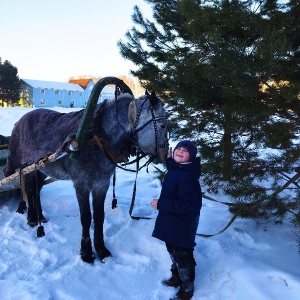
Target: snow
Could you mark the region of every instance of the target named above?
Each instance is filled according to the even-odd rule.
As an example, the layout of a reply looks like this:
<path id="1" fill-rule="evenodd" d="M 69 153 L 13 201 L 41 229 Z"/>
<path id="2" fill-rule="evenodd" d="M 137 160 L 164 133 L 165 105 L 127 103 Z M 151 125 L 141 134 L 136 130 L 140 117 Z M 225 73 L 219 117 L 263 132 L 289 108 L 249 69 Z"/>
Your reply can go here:
<path id="1" fill-rule="evenodd" d="M 18 195 L 0 194 L 0 299 L 5 300 L 49 299 L 66 300 L 80 299 L 101 300 L 166 300 L 176 293 L 176 289 L 163 286 L 161 280 L 169 276 L 170 260 L 163 243 L 151 236 L 157 212 L 152 210 L 149 204 L 151 200 L 159 195 L 161 185 L 156 177 L 154 166 L 150 166 L 148 174 L 144 169 L 139 172 L 137 184 L 137 194 L 133 215 L 151 217 L 151 220 L 132 220 L 128 212 L 130 205 L 135 177 L 134 173 L 117 169 L 116 193 L 119 208 L 111 209 L 112 185 L 107 193 L 106 206 L 106 215 L 104 227 L 106 245 L 113 255 L 102 264 L 98 259 L 92 265 L 82 262 L 79 255 L 81 234 L 80 215 L 72 183 L 68 181 L 58 181 L 45 186 L 41 194 L 43 209 L 48 222 L 43 224 L 46 235 L 42 238 L 37 238 L 36 229 L 27 225 L 26 216 L 15 213 L 19 200 Z M 194 300 L 293 300 L 300 299 L 300 256 L 297 245 L 297 237 L 288 224 L 276 225 L 259 220 L 245 220 L 237 219 L 232 226 L 223 233 L 206 239 L 201 237 L 196 237 L 195 258 L 197 262 Z M 204 199 L 198 232 L 208 234 L 217 233 L 227 224 L 231 217 L 226 206 Z M 14 124 L 29 108 L 0 108 L 1 135 L 10 135 Z M 228 201 L 220 194 L 210 196 L 221 201 Z M 66 112 L 76 109 L 63 109 L 58 110 Z"/>

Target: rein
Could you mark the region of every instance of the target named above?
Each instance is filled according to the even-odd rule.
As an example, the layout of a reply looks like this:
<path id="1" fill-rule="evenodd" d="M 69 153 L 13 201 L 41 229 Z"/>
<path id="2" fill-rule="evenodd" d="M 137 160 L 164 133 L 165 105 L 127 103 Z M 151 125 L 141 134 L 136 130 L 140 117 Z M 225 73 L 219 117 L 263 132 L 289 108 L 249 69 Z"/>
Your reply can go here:
<path id="1" fill-rule="evenodd" d="M 126 171 L 135 172 L 136 174 L 131 203 L 130 207 L 129 212 L 131 218 L 136 220 L 143 219 L 150 219 L 152 218 L 144 217 L 138 217 L 132 216 L 132 213 L 135 201 L 136 194 L 136 190 L 137 176 L 139 171 L 144 167 L 149 165 L 153 159 L 152 157 L 149 158 L 143 166 L 139 167 L 139 161 L 146 155 L 141 155 L 137 152 L 137 158 L 133 161 L 129 163 L 125 163 L 121 165 L 118 165 L 120 159 L 125 158 L 122 156 L 117 156 L 113 150 L 111 148 L 106 140 L 94 134 L 92 139 L 87 142 L 91 144 L 96 144 L 102 152 L 104 152 L 108 159 L 118 167 Z M 117 208 L 117 199 L 115 194 L 116 178 L 116 170 L 114 171 L 113 180 L 113 192 L 112 209 Z M 134 163 L 135 161 L 136 163 L 136 169 L 134 170 L 125 168 L 126 165 Z"/>
<path id="2" fill-rule="evenodd" d="M 168 146 L 168 142 L 162 143 L 164 144 L 159 144 L 158 135 L 157 121 L 162 119 L 166 119 L 166 116 L 155 117 L 154 110 L 151 100 L 152 96 L 156 97 L 154 93 L 151 97 L 147 92 L 146 94 L 147 96 L 137 112 L 131 135 L 129 137 L 133 144 L 137 150 L 136 159 L 130 163 L 126 162 L 122 165 L 116 164 L 116 166 L 126 171 L 136 172 L 135 180 L 130 208 L 129 213 L 131 218 L 137 220 L 142 219 L 146 219 L 148 220 L 152 218 L 146 217 L 138 217 L 131 215 L 134 207 L 136 195 L 137 177 L 138 173 L 143 167 L 147 166 L 147 168 L 157 154 L 158 148 L 163 148 Z M 137 140 L 137 133 L 143 130 L 149 123 L 153 122 L 154 129 L 155 135 L 155 153 L 151 154 L 150 158 L 146 161 L 144 165 L 140 167 L 139 163 L 142 158 L 147 156 L 148 154 L 143 151 L 139 146 Z M 140 121 L 140 116 L 144 106 L 148 100 L 150 103 L 150 109 L 152 118 L 139 127 L 138 128 L 139 119 Z M 113 194 L 112 207 L 113 209 L 117 207 L 117 200 L 115 194 L 116 171 L 114 171 L 113 182 Z M 134 170 L 128 169 L 123 166 L 136 162 L 136 169 Z M 116 110 L 116 114 L 118 117 L 117 100 L 117 85 L 116 87 L 115 96 Z M 126 134 L 126 131 L 119 120 L 117 119 L 120 126 Z"/>
<path id="3" fill-rule="evenodd" d="M 146 217 L 138 217 L 131 215 L 134 207 L 136 195 L 137 177 L 138 173 L 140 169 L 147 165 L 147 168 L 157 154 L 158 148 L 163 148 L 168 146 L 168 142 L 162 143 L 164 144 L 159 144 L 158 136 L 157 121 L 162 119 L 166 119 L 166 116 L 155 117 L 153 105 L 152 105 L 150 96 L 147 92 L 147 97 L 141 105 L 137 113 L 135 122 L 133 127 L 132 134 L 133 140 L 135 147 L 141 152 L 137 154 L 136 165 L 136 171 L 135 169 L 136 174 L 131 203 L 130 207 L 129 212 L 130 217 L 135 220 L 145 219 L 148 220 L 152 218 Z M 139 167 L 139 162 L 142 157 L 139 157 L 141 153 L 144 158 L 147 154 L 139 147 L 137 140 L 136 134 L 144 129 L 149 123 L 153 122 L 154 129 L 155 135 L 155 153 L 151 155 L 148 161 L 141 167 Z M 152 118 L 146 122 L 138 128 L 138 124 L 142 110 L 144 106 L 147 101 L 150 101 L 150 109 Z M 156 96 L 153 93 L 152 96 Z M 122 168 L 124 170 L 128 170 L 123 168 Z"/>
<path id="4" fill-rule="evenodd" d="M 131 203 L 129 211 L 129 214 L 132 219 L 137 220 L 143 219 L 148 220 L 152 219 L 153 218 L 147 217 L 137 217 L 132 215 L 133 208 L 134 208 L 136 193 L 136 189 L 137 177 L 139 169 L 139 160 L 137 160 L 136 167 L 136 174 L 134 186 L 133 191 Z"/>
<path id="5" fill-rule="evenodd" d="M 152 219 L 147 217 L 137 217 L 132 215 L 134 205 L 136 196 L 137 176 L 139 171 L 146 166 L 148 171 L 148 166 L 153 160 L 157 154 L 158 148 L 164 147 L 168 147 L 168 142 L 162 143 L 164 144 L 159 144 L 158 135 L 157 121 L 162 119 L 166 119 L 166 116 L 155 117 L 154 110 L 153 106 L 151 102 L 151 97 L 156 97 L 155 94 L 150 96 L 147 92 L 147 96 L 136 114 L 135 119 L 134 125 L 132 127 L 132 131 L 130 135 L 126 133 L 126 131 L 122 124 L 118 118 L 118 106 L 117 104 L 118 100 L 117 96 L 119 95 L 118 91 L 119 89 L 116 84 L 115 95 L 115 105 L 117 120 L 124 133 L 127 134 L 137 151 L 136 155 L 136 159 L 128 163 L 128 158 L 122 155 L 123 154 L 117 155 L 110 145 L 108 141 L 104 138 L 95 134 L 93 134 L 92 138 L 86 141 L 87 144 L 95 145 L 104 153 L 108 160 L 112 163 L 117 167 L 126 171 L 134 172 L 136 173 L 135 180 L 130 208 L 129 213 L 131 218 L 136 220 L 143 219 Z M 150 158 L 141 166 L 139 164 L 140 160 L 145 157 L 149 155 L 142 150 L 139 146 L 137 140 L 137 133 L 143 130 L 150 122 L 153 122 L 154 129 L 155 135 L 155 154 L 150 154 Z M 150 103 L 150 109 L 152 118 L 146 122 L 138 128 L 139 119 L 144 106 L 148 100 Z M 112 209 L 117 208 L 117 199 L 115 194 L 116 176 L 116 168 L 113 177 L 113 192 Z M 136 169 L 130 169 L 126 168 L 126 165 L 136 163 Z"/>

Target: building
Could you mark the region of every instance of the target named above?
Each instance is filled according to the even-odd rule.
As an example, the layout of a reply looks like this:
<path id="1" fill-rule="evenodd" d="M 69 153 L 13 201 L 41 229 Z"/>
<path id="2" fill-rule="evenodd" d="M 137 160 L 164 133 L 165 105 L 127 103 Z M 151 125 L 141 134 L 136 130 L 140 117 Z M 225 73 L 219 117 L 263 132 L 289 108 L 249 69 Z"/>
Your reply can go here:
<path id="1" fill-rule="evenodd" d="M 95 84 L 91 79 L 84 89 L 80 84 L 46 81 L 26 79 L 22 79 L 22 86 L 21 97 L 29 106 L 36 107 L 75 107 L 80 108 L 85 106 L 89 98 L 91 91 Z"/>
<path id="2" fill-rule="evenodd" d="M 83 108 L 86 106 L 95 83 L 92 79 L 70 79 L 68 83 L 57 82 L 26 79 L 22 79 L 21 104 L 23 106 L 38 107 L 36 108 L 66 107 Z M 115 88 L 111 86 L 107 86 L 102 89 L 98 102 L 101 102 L 106 99 L 110 99 L 114 98 Z"/>

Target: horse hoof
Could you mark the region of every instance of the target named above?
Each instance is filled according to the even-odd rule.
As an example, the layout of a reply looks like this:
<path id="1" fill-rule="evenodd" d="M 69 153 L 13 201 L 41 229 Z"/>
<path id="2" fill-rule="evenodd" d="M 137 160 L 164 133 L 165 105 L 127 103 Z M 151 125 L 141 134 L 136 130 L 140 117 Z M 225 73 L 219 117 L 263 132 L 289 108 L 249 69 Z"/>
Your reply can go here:
<path id="1" fill-rule="evenodd" d="M 105 258 L 112 256 L 111 252 L 107 249 L 105 247 L 104 249 L 98 250 L 97 249 L 97 253 L 99 257 L 99 259 L 103 262 Z"/>
<path id="2" fill-rule="evenodd" d="M 38 225 L 38 223 L 36 219 L 34 219 L 28 218 L 27 223 L 29 226 L 34 227 Z"/>
<path id="3" fill-rule="evenodd" d="M 84 262 L 92 264 L 93 263 L 94 263 L 95 256 L 93 252 L 89 253 L 85 251 L 82 251 L 80 252 L 81 258 Z"/>
<path id="4" fill-rule="evenodd" d="M 42 223 L 46 223 L 49 221 L 43 216 L 45 215 L 41 215 L 40 220 Z"/>
<path id="5" fill-rule="evenodd" d="M 84 262 L 89 263 L 93 263 L 95 258 L 95 256 L 92 250 L 91 242 L 90 238 L 82 238 L 81 243 L 81 250 L 80 252 L 81 258 Z"/>

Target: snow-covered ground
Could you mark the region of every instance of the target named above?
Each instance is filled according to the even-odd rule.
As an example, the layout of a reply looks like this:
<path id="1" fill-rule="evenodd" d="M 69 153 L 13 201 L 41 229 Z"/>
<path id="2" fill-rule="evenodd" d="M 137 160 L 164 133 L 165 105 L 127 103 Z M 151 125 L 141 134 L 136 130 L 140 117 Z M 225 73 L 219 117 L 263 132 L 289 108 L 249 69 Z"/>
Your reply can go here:
<path id="1" fill-rule="evenodd" d="M 57 181 L 44 187 L 41 194 L 44 213 L 48 221 L 44 226 L 46 234 L 43 238 L 37 238 L 36 229 L 27 226 L 26 217 L 15 212 L 19 201 L 18 195 L 7 197 L 5 193 L 0 193 L 0 300 L 48 300 L 79 300 L 83 299 L 96 300 L 166 300 L 176 293 L 176 289 L 163 286 L 161 280 L 169 276 L 170 260 L 163 243 L 151 236 L 157 212 L 153 211 L 148 203 L 160 194 L 160 183 L 156 176 L 154 167 L 150 166 L 148 174 L 145 169 L 138 174 L 137 195 L 133 215 L 153 217 L 151 220 L 132 220 L 128 212 L 132 195 L 135 174 L 117 169 L 116 195 L 118 200 L 118 208 L 111 209 L 112 185 L 108 191 L 106 203 L 105 234 L 106 244 L 113 256 L 102 263 L 97 259 L 93 265 L 82 262 L 79 255 L 81 232 L 79 210 L 72 183 L 67 181 Z M 221 234 L 207 239 L 200 237 L 196 238 L 195 258 L 197 262 L 194 300 L 300 300 L 300 256 L 297 245 L 297 237 L 288 224 L 278 226 L 271 223 L 260 223 L 254 220 L 238 220 L 228 230 Z M 215 233 L 221 230 L 231 218 L 226 206 L 204 199 L 198 232 L 208 234 Z M 25 113 L 31 109 L 24 108 L 0 108 L 1 135 L 10 135 L 14 123 Z M 227 201 L 222 195 L 209 195 L 218 200 Z M 72 109 L 60 109 L 60 111 L 69 111 Z"/>

